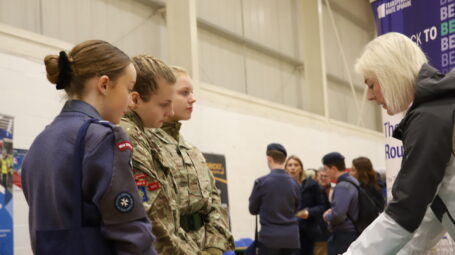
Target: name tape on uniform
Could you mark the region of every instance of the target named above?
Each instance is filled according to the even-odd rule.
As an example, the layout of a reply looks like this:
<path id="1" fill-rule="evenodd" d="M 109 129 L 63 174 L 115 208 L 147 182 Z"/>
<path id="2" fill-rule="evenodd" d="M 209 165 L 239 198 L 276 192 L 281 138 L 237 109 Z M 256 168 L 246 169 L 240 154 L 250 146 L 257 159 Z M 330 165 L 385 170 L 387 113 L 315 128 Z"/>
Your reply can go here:
<path id="1" fill-rule="evenodd" d="M 143 173 L 139 173 L 134 175 L 135 180 L 144 180 L 147 176 L 147 175 Z"/>
<path id="2" fill-rule="evenodd" d="M 160 189 L 160 183 L 157 181 L 153 182 L 148 184 L 148 189 L 149 191 L 153 191 L 159 189 Z"/>
<path id="3" fill-rule="evenodd" d="M 136 185 L 139 186 L 147 186 L 147 184 L 148 184 L 146 180 L 136 180 Z"/>
<path id="4" fill-rule="evenodd" d="M 123 152 L 123 151 L 128 150 L 133 151 L 133 147 L 131 143 L 132 142 L 127 141 L 123 141 L 118 143 L 116 144 L 118 145 L 116 145 L 119 150 Z"/>

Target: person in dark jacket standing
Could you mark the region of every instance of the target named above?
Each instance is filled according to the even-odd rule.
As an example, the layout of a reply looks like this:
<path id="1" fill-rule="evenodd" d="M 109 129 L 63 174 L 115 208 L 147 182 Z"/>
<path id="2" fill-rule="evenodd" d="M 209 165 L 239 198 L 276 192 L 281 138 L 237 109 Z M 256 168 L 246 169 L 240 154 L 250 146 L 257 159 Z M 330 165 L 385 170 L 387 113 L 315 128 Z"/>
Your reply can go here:
<path id="1" fill-rule="evenodd" d="M 379 212 L 383 212 L 385 205 L 385 198 L 383 195 L 381 188 L 381 182 L 377 173 L 373 168 L 372 164 L 369 158 L 365 157 L 358 157 L 352 161 L 351 174 L 353 176 L 359 181 L 361 186 L 366 190 L 369 196 L 374 202 Z"/>
<path id="2" fill-rule="evenodd" d="M 364 78 L 368 91 L 368 99 L 382 105 L 389 115 L 406 112 L 404 117 L 394 131 L 393 136 L 403 141 L 404 153 L 401 166 L 392 188 L 392 198 L 384 212 L 363 231 L 361 235 L 351 246 L 346 254 L 426 254 L 441 238 L 446 231 L 455 239 L 455 224 L 453 218 L 455 214 L 455 165 L 454 149 L 455 83 L 455 72 L 452 71 L 445 75 L 429 65 L 424 52 L 410 38 L 398 33 L 387 33 L 376 38 L 368 44 L 356 64 L 356 69 Z"/>
<path id="3" fill-rule="evenodd" d="M 285 169 L 294 180 L 301 184 L 301 197 L 299 211 L 297 215 L 299 223 L 300 235 L 300 255 L 327 254 L 327 245 L 326 241 L 329 234 L 326 222 L 322 219 L 322 215 L 330 206 L 330 205 L 322 188 L 317 182 L 310 177 L 306 177 L 301 159 L 294 155 L 292 155 L 287 158 L 285 165 Z M 317 245 L 319 253 L 316 253 L 315 245 Z"/>
<path id="4" fill-rule="evenodd" d="M 267 146 L 266 154 L 268 166 L 271 171 L 269 174 L 259 178 L 255 181 L 253 189 L 249 199 L 249 212 L 254 215 L 260 214 L 260 219 L 261 229 L 259 235 L 259 255 L 295 255 L 300 246 L 299 239 L 299 229 L 297 219 L 295 216 L 299 208 L 300 194 L 300 185 L 288 175 L 284 169 L 284 164 L 286 159 L 287 153 L 284 147 L 281 144 L 273 143 Z"/>
<path id="5" fill-rule="evenodd" d="M 41 247 L 57 242 L 67 235 L 54 235 L 55 240 L 42 240 L 43 234 L 53 231 L 74 230 L 73 222 L 74 208 L 73 196 L 81 196 L 81 226 L 95 231 L 89 234 L 100 233 L 101 237 L 94 245 L 105 243 L 110 250 L 109 254 L 144 254 L 151 255 L 156 253 L 152 245 L 154 238 L 133 178 L 131 166 L 131 155 L 133 148 L 124 131 L 116 125 L 131 104 L 130 92 L 136 80 L 136 71 L 129 57 L 119 49 L 104 41 L 92 40 L 77 44 L 68 54 L 62 50 L 59 55 L 48 55 L 44 60 L 49 82 L 56 84 L 56 89 L 64 89 L 69 97 L 60 114 L 35 139 L 28 152 L 22 167 L 22 177 L 23 191 L 29 207 L 29 218 L 30 236 L 33 252 L 39 254 Z M 88 127 L 85 139 L 85 152 L 82 156 L 81 169 L 72 169 L 78 162 L 75 153 L 76 138 L 80 130 L 89 120 L 94 122 Z M 82 171 L 81 186 L 75 186 L 77 181 L 76 175 L 77 171 Z M 77 251 L 80 246 L 70 248 Z M 97 248 L 90 245 L 89 250 Z"/>
<path id="6" fill-rule="evenodd" d="M 358 192 L 357 188 L 353 185 L 359 185 L 359 182 L 346 171 L 344 156 L 337 152 L 332 152 L 327 154 L 322 158 L 322 162 L 332 180 L 336 180 L 337 183 L 334 189 L 332 197 L 331 208 L 325 212 L 324 211 L 323 217 L 330 225 L 332 232 L 328 242 L 328 255 L 337 255 L 346 251 L 351 243 L 357 238 L 358 234 L 356 229 L 354 223 L 358 218 L 359 213 Z"/>

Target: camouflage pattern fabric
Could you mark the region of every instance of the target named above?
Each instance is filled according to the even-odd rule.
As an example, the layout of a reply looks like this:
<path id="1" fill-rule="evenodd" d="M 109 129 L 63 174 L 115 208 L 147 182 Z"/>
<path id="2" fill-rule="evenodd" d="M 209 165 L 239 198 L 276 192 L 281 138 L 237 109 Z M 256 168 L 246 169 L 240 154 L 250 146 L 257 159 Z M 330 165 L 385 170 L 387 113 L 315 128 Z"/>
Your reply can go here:
<path id="1" fill-rule="evenodd" d="M 176 186 L 171 172 L 166 168 L 162 167 L 156 145 L 150 143 L 140 118 L 136 113 L 130 112 L 123 117 L 120 126 L 125 129 L 130 138 L 134 148 L 132 160 L 134 175 L 139 194 L 141 198 L 146 212 L 152 223 L 152 232 L 156 236 L 155 247 L 159 254 L 166 255 L 187 255 L 200 254 L 198 245 L 180 227 L 180 214 L 177 203 Z"/>
<path id="2" fill-rule="evenodd" d="M 221 200 L 217 189 L 215 185 L 215 180 L 201 152 L 194 146 L 185 141 L 179 133 L 181 125 L 178 121 L 170 123 L 165 123 L 161 129 L 145 129 L 152 142 L 158 147 L 161 159 L 165 159 L 161 164 L 171 172 L 178 190 L 177 195 L 178 208 L 182 216 L 199 213 L 203 216 L 204 224 L 199 230 L 187 232 L 188 236 L 198 244 L 200 250 L 206 250 L 210 248 L 215 248 L 221 251 L 234 250 L 234 242 L 233 237 L 228 228 L 228 219 L 221 205 Z"/>

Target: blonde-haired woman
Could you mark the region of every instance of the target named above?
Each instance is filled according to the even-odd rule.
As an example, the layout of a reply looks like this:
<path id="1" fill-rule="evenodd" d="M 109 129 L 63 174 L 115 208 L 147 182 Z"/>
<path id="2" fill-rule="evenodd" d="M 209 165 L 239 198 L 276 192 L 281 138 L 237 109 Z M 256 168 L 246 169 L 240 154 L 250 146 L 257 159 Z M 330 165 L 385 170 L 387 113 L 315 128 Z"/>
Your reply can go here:
<path id="1" fill-rule="evenodd" d="M 225 251 L 234 249 L 233 237 L 229 230 L 227 214 L 224 212 L 214 177 L 199 149 L 186 141 L 180 133 L 181 121 L 191 119 L 194 104 L 196 100 L 193 94 L 193 80 L 183 68 L 173 66 L 172 70 L 176 77 L 176 93 L 173 103 L 174 116 L 169 116 L 161 128 L 148 130 L 152 141 L 159 149 L 160 164 L 172 174 L 177 190 L 178 207 L 180 212 L 180 224 L 186 236 L 196 243 L 201 255 L 221 255 Z"/>
<path id="2" fill-rule="evenodd" d="M 454 150 L 455 82 L 455 73 L 442 74 L 428 64 L 425 55 L 417 44 L 404 35 L 397 33 L 389 33 L 378 37 L 368 44 L 356 65 L 356 70 L 363 76 L 368 87 L 368 99 L 376 101 L 391 115 L 406 111 L 405 117 L 395 129 L 394 137 L 403 141 L 404 153 L 401 167 L 392 189 L 393 198 L 385 210 L 361 235 L 351 246 L 345 254 L 425 254 L 440 238 L 446 230 L 455 239 L 455 223 L 453 219 L 455 212 L 455 165 Z"/>
<path id="3" fill-rule="evenodd" d="M 301 159 L 294 155 L 288 157 L 285 163 L 285 169 L 294 180 L 301 184 L 301 198 L 299 211 L 296 216 L 299 217 L 300 241 L 300 250 L 299 254 L 304 255 L 323 254 L 327 254 L 327 243 L 328 235 L 327 224 L 322 220 L 322 213 L 330 207 L 322 189 L 318 183 L 312 178 L 306 176 Z"/>

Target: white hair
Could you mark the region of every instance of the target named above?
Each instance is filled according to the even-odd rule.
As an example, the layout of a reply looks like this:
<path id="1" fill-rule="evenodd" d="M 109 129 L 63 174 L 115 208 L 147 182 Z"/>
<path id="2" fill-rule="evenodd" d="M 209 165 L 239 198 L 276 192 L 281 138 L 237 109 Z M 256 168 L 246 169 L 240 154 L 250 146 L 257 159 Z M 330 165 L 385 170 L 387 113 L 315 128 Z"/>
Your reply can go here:
<path id="1" fill-rule="evenodd" d="M 392 32 L 379 36 L 367 44 L 362 55 L 357 61 L 354 69 L 366 79 L 372 79 L 377 80 L 381 88 L 384 99 L 388 109 L 394 113 L 405 111 L 413 100 L 415 95 L 415 85 L 418 74 L 423 64 L 428 62 L 427 58 L 418 45 L 409 38 L 399 33 Z"/>

